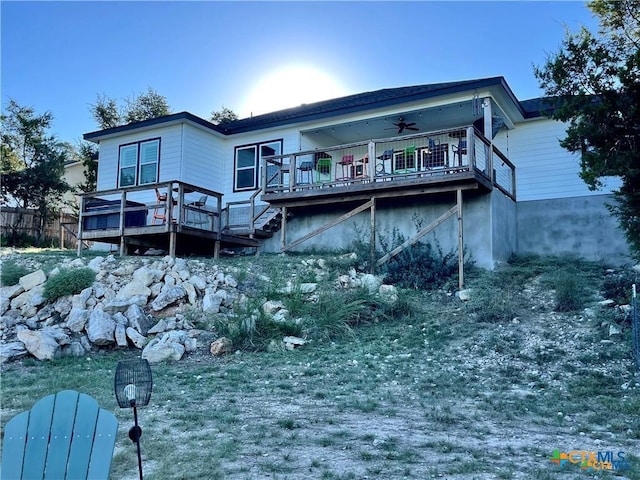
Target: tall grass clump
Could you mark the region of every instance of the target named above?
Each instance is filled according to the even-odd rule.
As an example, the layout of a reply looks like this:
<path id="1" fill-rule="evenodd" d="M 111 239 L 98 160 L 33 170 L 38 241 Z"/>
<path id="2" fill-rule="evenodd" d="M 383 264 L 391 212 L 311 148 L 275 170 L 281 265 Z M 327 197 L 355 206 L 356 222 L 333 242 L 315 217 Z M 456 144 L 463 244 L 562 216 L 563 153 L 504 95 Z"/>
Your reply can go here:
<path id="1" fill-rule="evenodd" d="M 61 269 L 59 273 L 49 278 L 45 284 L 43 296 L 48 300 L 54 300 L 60 297 L 80 293 L 82 290 L 91 286 L 95 280 L 96 276 L 95 272 L 89 268 L 84 268 L 65 269 Z"/>
<path id="2" fill-rule="evenodd" d="M 488 273 L 476 279 L 470 287 L 471 291 L 470 298 L 465 304 L 465 308 L 469 313 L 473 314 L 477 321 L 482 322 L 498 323 L 510 321 L 516 316 L 518 303 L 516 289 L 523 286 L 512 285 L 506 284 L 500 276 L 492 273 Z"/>
<path id="3" fill-rule="evenodd" d="M 562 268 L 554 272 L 547 274 L 545 283 L 551 286 L 555 291 L 555 309 L 562 312 L 567 312 L 579 310 L 585 306 L 587 302 L 591 297 L 591 292 L 584 280 L 580 275 L 578 271 L 572 268 Z"/>
<path id="4" fill-rule="evenodd" d="M 9 286 L 16 285 L 19 281 L 20 278 L 30 273 L 30 271 L 25 267 L 16 263 L 15 261 L 7 261 L 2 264 L 0 272 L 0 286 Z"/>

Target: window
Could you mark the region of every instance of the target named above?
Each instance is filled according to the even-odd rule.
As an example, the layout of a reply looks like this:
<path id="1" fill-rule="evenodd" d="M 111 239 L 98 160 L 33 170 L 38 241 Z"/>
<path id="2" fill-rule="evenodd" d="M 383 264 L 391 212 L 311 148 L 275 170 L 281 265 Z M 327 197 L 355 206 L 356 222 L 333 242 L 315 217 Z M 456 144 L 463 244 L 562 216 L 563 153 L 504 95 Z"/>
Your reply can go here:
<path id="1" fill-rule="evenodd" d="M 277 140 L 258 144 L 236 147 L 235 154 L 235 174 L 234 191 L 251 190 L 257 189 L 259 184 L 259 167 L 261 163 L 261 159 L 265 156 L 282 154 L 282 140 Z"/>
<path id="2" fill-rule="evenodd" d="M 120 146 L 119 159 L 119 169 L 118 186 L 122 187 L 157 183 L 158 179 L 159 161 L 160 139 L 153 139 Z"/>

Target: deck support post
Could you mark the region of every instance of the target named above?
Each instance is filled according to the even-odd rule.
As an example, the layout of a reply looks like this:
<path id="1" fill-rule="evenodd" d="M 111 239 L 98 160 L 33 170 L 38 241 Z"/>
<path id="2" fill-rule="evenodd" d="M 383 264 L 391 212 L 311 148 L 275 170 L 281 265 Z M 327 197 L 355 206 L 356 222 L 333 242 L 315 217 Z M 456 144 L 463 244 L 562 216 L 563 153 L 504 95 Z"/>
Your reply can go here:
<path id="1" fill-rule="evenodd" d="M 282 212 L 281 225 L 281 252 L 283 252 L 285 248 L 286 244 L 286 221 L 288 213 L 288 210 L 286 206 L 283 206 L 281 212 Z"/>
<path id="2" fill-rule="evenodd" d="M 462 290 L 464 286 L 464 271 L 463 228 L 463 218 L 462 203 L 463 199 L 462 194 L 462 190 L 458 189 L 456 192 L 456 204 L 457 208 L 458 228 L 458 253 L 459 285 L 459 289 Z"/>
<path id="3" fill-rule="evenodd" d="M 80 200 L 80 207 L 78 219 L 78 231 L 77 238 L 78 242 L 77 247 L 77 256 L 82 258 L 83 244 L 82 246 L 83 222 L 83 214 L 86 207 L 86 197 L 81 195 Z"/>
<path id="4" fill-rule="evenodd" d="M 124 228 L 125 222 L 125 214 L 126 196 L 126 192 L 122 190 L 120 203 L 119 226 L 119 233 L 120 241 L 119 254 L 121 257 L 125 255 L 126 251 L 125 244 Z"/>
<path id="5" fill-rule="evenodd" d="M 370 273 L 373 274 L 375 273 L 375 264 L 376 242 L 375 243 L 376 236 L 376 221 L 375 217 L 376 213 L 376 198 L 372 196 L 371 200 L 370 221 Z"/>
<path id="6" fill-rule="evenodd" d="M 214 259 L 219 259 L 221 242 L 218 240 L 214 242 Z"/>

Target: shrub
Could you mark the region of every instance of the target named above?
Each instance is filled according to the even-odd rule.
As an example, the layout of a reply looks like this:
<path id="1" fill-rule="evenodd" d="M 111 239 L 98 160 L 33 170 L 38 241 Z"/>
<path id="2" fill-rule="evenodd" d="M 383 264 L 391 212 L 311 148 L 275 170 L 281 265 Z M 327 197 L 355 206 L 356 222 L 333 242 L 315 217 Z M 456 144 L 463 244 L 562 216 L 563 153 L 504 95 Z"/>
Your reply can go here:
<path id="1" fill-rule="evenodd" d="M 517 306 L 513 287 L 508 287 L 496 288 L 496 284 L 492 281 L 485 279 L 473 285 L 470 300 L 465 303 L 465 308 L 476 316 L 476 319 L 481 322 L 506 322 L 510 321 L 516 316 Z"/>
<path id="2" fill-rule="evenodd" d="M 602 291 L 604 297 L 613 300 L 618 304 L 629 304 L 631 301 L 632 289 L 632 285 L 636 284 L 639 288 L 640 276 L 636 271 L 623 271 L 606 275 L 603 282 Z"/>
<path id="3" fill-rule="evenodd" d="M 590 296 L 585 285 L 581 282 L 579 273 L 573 269 L 561 269 L 551 275 L 548 281 L 555 291 L 556 310 L 566 312 L 578 310 L 584 307 L 586 301 Z"/>
<path id="4" fill-rule="evenodd" d="M 384 268 L 386 281 L 403 288 L 416 289 L 437 288 L 442 286 L 458 274 L 458 267 L 457 254 L 453 252 L 444 254 L 438 244 L 435 248 L 430 244 L 418 242 L 403 251 L 388 261 Z"/>
<path id="5" fill-rule="evenodd" d="M 54 300 L 60 297 L 79 293 L 84 289 L 92 285 L 95 280 L 96 275 L 94 271 L 88 268 L 76 268 L 72 269 L 63 269 L 57 274 L 48 279 L 44 287 L 44 297 L 49 300 Z"/>
<path id="6" fill-rule="evenodd" d="M 3 262 L 0 274 L 0 284 L 3 286 L 7 286 L 16 285 L 21 277 L 26 275 L 31 272 L 25 267 L 17 264 L 13 261 L 9 261 L 4 263 Z"/>

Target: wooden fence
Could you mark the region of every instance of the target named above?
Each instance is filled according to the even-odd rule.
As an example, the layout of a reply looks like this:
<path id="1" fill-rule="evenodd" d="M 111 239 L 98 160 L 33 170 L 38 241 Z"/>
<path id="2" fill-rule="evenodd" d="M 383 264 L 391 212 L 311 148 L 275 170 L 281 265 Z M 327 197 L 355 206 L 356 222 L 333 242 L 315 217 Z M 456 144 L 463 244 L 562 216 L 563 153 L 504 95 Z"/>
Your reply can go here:
<path id="1" fill-rule="evenodd" d="M 14 231 L 21 235 L 37 238 L 39 231 L 39 219 L 36 211 L 28 209 L 0 207 L 0 235 L 4 237 L 10 234 Z M 62 248 L 74 249 L 77 248 L 77 240 L 76 236 L 78 225 L 78 221 L 77 216 L 69 213 L 60 213 L 58 217 L 52 218 L 45 228 L 44 237 L 50 245 Z"/>

